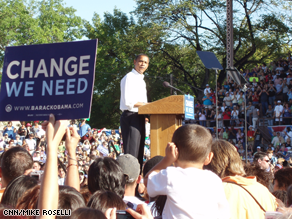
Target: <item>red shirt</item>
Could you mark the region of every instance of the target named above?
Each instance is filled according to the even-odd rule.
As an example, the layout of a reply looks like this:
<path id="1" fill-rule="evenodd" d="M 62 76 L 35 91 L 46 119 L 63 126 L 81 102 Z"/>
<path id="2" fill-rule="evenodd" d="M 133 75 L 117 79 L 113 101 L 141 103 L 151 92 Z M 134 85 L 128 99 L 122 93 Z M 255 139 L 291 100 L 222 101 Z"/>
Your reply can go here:
<path id="1" fill-rule="evenodd" d="M 229 111 L 227 112 L 223 112 L 223 119 L 231 119 L 231 112 Z"/>
<path id="2" fill-rule="evenodd" d="M 247 133 L 247 137 L 253 137 L 254 135 L 254 131 L 250 131 L 250 129 Z"/>
<path id="3" fill-rule="evenodd" d="M 259 100 L 259 97 L 254 95 L 253 94 L 254 99 L 251 101 L 256 102 L 260 101 Z"/>

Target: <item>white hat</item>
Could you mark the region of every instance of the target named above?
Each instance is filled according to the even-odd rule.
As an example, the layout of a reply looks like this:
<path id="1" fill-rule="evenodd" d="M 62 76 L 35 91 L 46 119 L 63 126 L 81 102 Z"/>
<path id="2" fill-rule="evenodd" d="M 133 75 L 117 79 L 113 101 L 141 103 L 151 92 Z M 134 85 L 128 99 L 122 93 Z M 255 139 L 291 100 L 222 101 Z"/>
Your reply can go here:
<path id="1" fill-rule="evenodd" d="M 206 86 L 209 86 L 209 84 L 206 84 Z"/>
<path id="2" fill-rule="evenodd" d="M 260 149 L 262 147 L 258 146 L 257 145 L 257 149 Z"/>
<path id="3" fill-rule="evenodd" d="M 277 103 L 281 103 L 280 99 L 279 101 L 278 99 Z"/>

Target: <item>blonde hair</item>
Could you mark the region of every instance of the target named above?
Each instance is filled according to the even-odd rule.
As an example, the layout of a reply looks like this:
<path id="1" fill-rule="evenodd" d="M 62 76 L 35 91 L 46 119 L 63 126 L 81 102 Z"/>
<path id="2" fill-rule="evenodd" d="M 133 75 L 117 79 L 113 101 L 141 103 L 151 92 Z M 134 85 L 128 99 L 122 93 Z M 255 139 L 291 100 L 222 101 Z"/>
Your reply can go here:
<path id="1" fill-rule="evenodd" d="M 214 155 L 209 165 L 205 166 L 205 169 L 209 169 L 210 170 L 216 174 L 221 178 L 228 176 L 240 175 L 241 176 L 245 175 L 245 173 L 241 158 L 240 157 L 234 146 L 230 143 L 224 140 L 219 139 L 213 141 L 211 151 L 212 151 Z"/>

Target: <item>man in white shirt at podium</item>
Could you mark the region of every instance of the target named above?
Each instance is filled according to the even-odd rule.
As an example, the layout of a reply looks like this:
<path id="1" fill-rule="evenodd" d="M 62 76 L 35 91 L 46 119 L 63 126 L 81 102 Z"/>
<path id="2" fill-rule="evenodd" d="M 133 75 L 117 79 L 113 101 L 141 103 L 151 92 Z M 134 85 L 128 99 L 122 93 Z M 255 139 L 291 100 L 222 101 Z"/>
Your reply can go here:
<path id="1" fill-rule="evenodd" d="M 144 144 L 145 138 L 145 119 L 144 115 L 138 115 L 138 107 L 142 106 L 147 104 L 147 94 L 146 85 L 143 74 L 147 69 L 149 65 L 149 57 L 144 54 L 139 54 L 134 61 L 134 69 L 123 77 L 120 84 L 121 89 L 120 108 L 123 112 L 120 119 L 121 130 L 122 134 L 123 142 L 124 154 L 130 154 L 137 158 L 142 168 L 143 165 Z"/>

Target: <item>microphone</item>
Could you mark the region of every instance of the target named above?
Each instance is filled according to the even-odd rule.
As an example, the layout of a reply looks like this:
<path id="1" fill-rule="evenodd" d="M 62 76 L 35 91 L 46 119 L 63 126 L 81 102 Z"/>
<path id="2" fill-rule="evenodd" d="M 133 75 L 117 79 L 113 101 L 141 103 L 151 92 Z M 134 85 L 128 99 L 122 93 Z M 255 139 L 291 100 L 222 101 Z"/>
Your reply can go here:
<path id="1" fill-rule="evenodd" d="M 172 86 L 173 85 L 171 85 L 166 81 L 164 81 L 163 84 L 163 86 L 167 88 L 171 88 L 180 92 L 183 94 L 186 94 L 184 92 L 177 88 Z"/>

